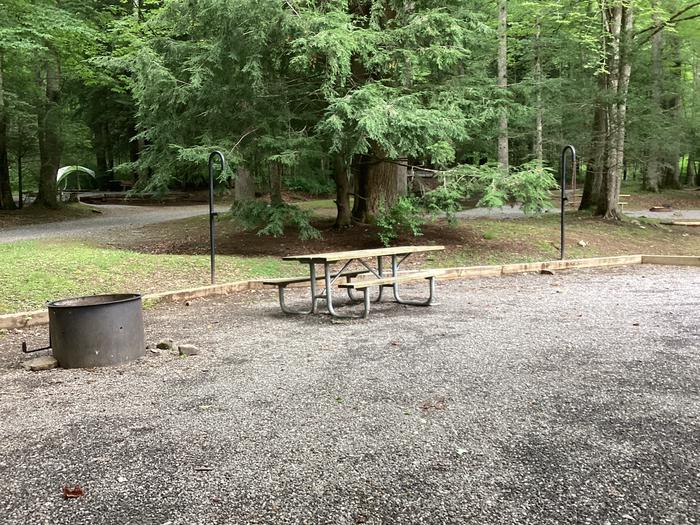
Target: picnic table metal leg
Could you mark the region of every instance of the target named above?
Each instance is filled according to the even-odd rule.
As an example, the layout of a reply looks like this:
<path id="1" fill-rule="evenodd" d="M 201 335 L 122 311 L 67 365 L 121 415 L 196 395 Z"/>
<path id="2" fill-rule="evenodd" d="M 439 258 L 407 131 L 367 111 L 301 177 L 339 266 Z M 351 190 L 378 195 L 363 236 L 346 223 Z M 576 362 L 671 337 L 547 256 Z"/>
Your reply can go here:
<path id="1" fill-rule="evenodd" d="M 338 314 L 335 309 L 332 300 L 332 281 L 329 263 L 324 263 L 325 285 L 326 287 L 325 294 L 328 310 L 331 316 L 338 318 L 368 318 L 370 306 L 369 295 L 367 287 L 363 289 L 363 297 L 364 309 L 361 316 L 343 315 Z"/>
<path id="2" fill-rule="evenodd" d="M 312 303 L 311 308 L 311 313 L 318 314 L 318 298 L 317 294 L 316 273 L 315 263 L 311 262 L 310 265 L 310 279 L 311 299 Z"/>
<path id="3" fill-rule="evenodd" d="M 302 315 L 307 315 L 313 313 L 313 308 L 309 310 L 305 310 L 301 311 L 293 310 L 287 307 L 285 301 L 285 293 L 286 285 L 279 285 L 278 288 L 280 306 L 283 313 L 287 314 Z"/>
<path id="4" fill-rule="evenodd" d="M 370 270 L 373 274 L 377 277 L 383 276 L 383 260 L 381 256 L 377 258 L 377 272 Z M 355 290 L 351 288 L 346 289 L 348 297 L 352 301 L 359 301 L 355 294 Z M 383 291 L 383 287 L 379 287 L 379 292 L 377 297 L 374 301 L 379 303 L 382 299 Z M 366 268 L 371 269 L 364 261 L 360 260 L 360 261 Z M 352 277 L 347 277 L 346 282 L 348 283 L 352 282 Z M 363 294 L 362 299 L 363 302 L 365 298 Z"/>
<path id="5" fill-rule="evenodd" d="M 377 265 L 378 275 L 383 278 L 383 257 L 378 255 L 377 260 Z M 383 294 L 384 287 L 380 286 L 379 288 L 378 295 L 376 299 L 376 303 L 381 302 Z"/>
<path id="6" fill-rule="evenodd" d="M 416 306 L 427 306 L 435 304 L 434 302 L 435 290 L 435 278 L 432 276 L 427 278 L 429 281 L 429 298 L 425 301 L 406 301 L 401 298 L 399 288 L 399 284 L 397 283 L 392 284 L 393 294 L 396 302 L 400 304 Z M 398 270 L 400 263 L 397 259 L 397 255 L 392 255 L 392 276 L 395 277 L 398 275 Z M 405 259 L 404 257 L 401 262 Z"/>
<path id="7" fill-rule="evenodd" d="M 427 278 L 429 281 L 429 298 L 425 301 L 411 301 L 403 300 L 400 295 L 399 291 L 399 287 L 398 283 L 390 285 L 393 289 L 395 299 L 397 303 L 405 305 L 420 306 L 428 306 L 436 304 L 434 301 L 435 297 L 435 276 L 431 276 Z"/>

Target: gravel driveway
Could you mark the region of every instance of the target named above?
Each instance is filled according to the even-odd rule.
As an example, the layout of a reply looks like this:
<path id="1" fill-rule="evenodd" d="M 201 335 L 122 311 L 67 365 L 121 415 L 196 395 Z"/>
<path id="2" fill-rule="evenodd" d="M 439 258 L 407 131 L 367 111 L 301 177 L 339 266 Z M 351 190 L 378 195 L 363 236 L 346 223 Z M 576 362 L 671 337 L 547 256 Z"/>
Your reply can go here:
<path id="1" fill-rule="evenodd" d="M 688 221 L 700 220 L 700 210 L 675 210 L 668 212 L 633 211 L 625 212 L 625 214 L 634 217 L 642 217 L 666 220 L 690 220 Z"/>
<path id="2" fill-rule="evenodd" d="M 274 291 L 160 306 L 146 311 L 148 342 L 169 336 L 198 345 L 204 354 L 187 358 L 151 353 L 139 363 L 111 369 L 28 372 L 18 369 L 20 340 L 46 344 L 46 329 L 7 334 L 0 342 L 0 521 L 10 524 L 31 523 L 62 524 L 385 523 L 680 524 L 700 522 L 700 268 L 642 267 L 538 275 L 534 274 L 438 284 L 441 305 L 425 309 L 387 303 L 373 308 L 369 321 L 332 322 L 328 317 L 284 317 L 279 312 Z M 62 485 L 78 483 L 86 490 L 83 498 L 63 500 Z"/>
<path id="3" fill-rule="evenodd" d="M 465 219 L 478 219 L 482 218 L 491 219 L 514 219 L 523 218 L 528 216 L 522 210 L 518 204 L 511 206 L 506 206 L 495 208 L 485 208 L 481 207 L 460 211 L 455 214 L 458 218 Z M 624 215 L 637 218 L 644 217 L 653 219 L 668 220 L 700 220 L 700 210 L 675 210 L 668 212 L 653 212 L 646 210 L 625 210 Z M 560 208 L 548 208 L 542 213 L 560 215 Z"/>
<path id="4" fill-rule="evenodd" d="M 99 217 L 95 217 L 4 229 L 0 230 L 0 243 L 9 243 L 24 240 L 33 240 L 47 238 L 59 238 L 74 237 L 89 238 L 101 235 L 108 231 L 119 230 L 127 230 L 151 224 L 173 220 L 208 214 L 209 210 L 208 205 L 166 206 L 136 206 L 114 205 L 91 206 L 102 213 Z M 227 210 L 227 206 L 217 206 L 217 211 L 222 212 Z"/>

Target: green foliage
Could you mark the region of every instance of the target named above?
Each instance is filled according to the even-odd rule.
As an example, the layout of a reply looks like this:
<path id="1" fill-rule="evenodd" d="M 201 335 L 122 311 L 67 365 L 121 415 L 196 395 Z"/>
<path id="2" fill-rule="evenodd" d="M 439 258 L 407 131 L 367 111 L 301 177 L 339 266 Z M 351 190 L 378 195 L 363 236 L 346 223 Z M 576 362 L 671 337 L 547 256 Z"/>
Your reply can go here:
<path id="1" fill-rule="evenodd" d="M 316 196 L 329 194 L 335 191 L 335 185 L 332 179 L 328 177 L 314 177 L 307 175 L 293 175 L 284 179 L 284 184 L 289 190 L 296 191 Z"/>
<path id="2" fill-rule="evenodd" d="M 508 175 L 496 166 L 488 166 L 482 167 L 477 175 L 472 177 L 468 185 L 469 195 L 482 194 L 479 205 L 489 207 L 497 207 L 519 203 L 525 213 L 533 213 L 541 211 L 549 205 L 550 197 L 549 191 L 557 186 L 551 169 L 538 165 L 536 161 L 532 161 L 512 170 Z"/>
<path id="3" fill-rule="evenodd" d="M 60 115 L 64 162 L 95 167 L 105 181 L 119 177 L 139 180 L 141 187 L 163 192 L 175 186 L 204 184 L 209 150 L 222 149 L 232 167 L 244 166 L 262 183 L 272 162 L 283 166 L 286 187 L 314 193 L 326 193 L 330 183 L 316 174 L 318 165 L 332 166 L 336 155 L 350 163 L 359 155 L 380 155 L 449 171 L 448 180 L 425 200 L 428 210 L 457 211 L 466 195 L 479 195 L 485 206 L 520 201 L 531 211 L 544 203 L 538 171 L 525 167 L 506 177 L 491 167 L 454 167 L 494 160 L 499 116 L 507 112 L 511 160 L 515 166 L 532 160 L 536 118 L 542 119 L 544 161 L 555 165 L 563 141 L 575 144 L 583 162 L 591 158 L 591 128 L 595 105 L 606 97 L 597 80 L 607 64 L 601 20 L 602 3 L 553 0 L 512 0 L 508 2 L 509 89 L 496 89 L 495 70 L 497 9 L 493 2 L 456 0 L 405 2 L 379 0 L 347 1 L 199 0 L 90 0 L 1 0 L 0 53 L 9 158 L 23 157 L 25 187 L 35 187 L 38 168 L 37 113 L 47 101 L 36 76 L 49 56 L 61 63 Z M 653 151 L 674 170 L 678 154 L 699 156 L 700 116 L 700 33 L 696 23 L 699 6 L 666 0 L 635 2 L 636 24 L 625 150 L 629 170 L 642 173 Z M 660 76 L 654 73 L 650 38 L 655 18 L 664 23 Z M 654 78 L 664 94 L 661 105 L 653 97 Z M 680 19 L 673 15 L 687 6 Z M 232 178 L 228 170 L 219 179 Z"/>
<path id="4" fill-rule="evenodd" d="M 407 197 L 400 197 L 394 206 L 387 210 L 383 202 L 380 208 L 380 212 L 376 218 L 376 224 L 380 229 L 378 234 L 379 238 L 385 246 L 388 246 L 402 234 L 410 234 L 414 236 L 422 236 L 421 228 L 425 221 L 423 214 L 423 209 L 420 202 L 417 198 Z"/>
<path id="5" fill-rule="evenodd" d="M 239 222 L 247 230 L 257 229 L 257 235 L 269 235 L 275 237 L 283 235 L 285 227 L 290 226 L 296 227 L 302 240 L 321 239 L 321 233 L 310 224 L 311 211 L 301 209 L 295 206 L 282 203 L 277 205 L 268 204 L 260 201 L 244 201 L 232 205 L 232 217 Z"/>
<path id="6" fill-rule="evenodd" d="M 449 220 L 454 221 L 456 211 L 462 210 L 462 204 L 465 199 L 479 196 L 478 206 L 497 207 L 519 203 L 525 213 L 534 213 L 542 210 L 550 204 L 550 196 L 549 191 L 557 186 L 552 169 L 540 165 L 535 161 L 531 161 L 507 173 L 495 165 L 485 165 L 481 166 L 463 165 L 441 174 L 441 186 L 427 193 L 424 198 L 426 208 L 434 214 L 444 212 Z"/>

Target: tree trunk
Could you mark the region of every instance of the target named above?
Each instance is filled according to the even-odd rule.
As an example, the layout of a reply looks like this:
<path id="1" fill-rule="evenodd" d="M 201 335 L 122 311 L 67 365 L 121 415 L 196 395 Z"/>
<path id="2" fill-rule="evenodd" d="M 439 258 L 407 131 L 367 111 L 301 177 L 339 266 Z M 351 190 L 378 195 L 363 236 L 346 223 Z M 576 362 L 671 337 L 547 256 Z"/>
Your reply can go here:
<path id="1" fill-rule="evenodd" d="M 357 168 L 354 178 L 353 192 L 354 198 L 353 206 L 351 214 L 353 222 L 363 222 L 367 216 L 367 206 L 366 202 L 367 186 L 370 158 L 366 156 L 363 155 L 355 157 L 355 165 Z"/>
<path id="2" fill-rule="evenodd" d="M 112 141 L 112 137 L 110 128 L 109 123 L 105 122 L 104 125 L 104 141 L 105 153 L 107 164 L 107 168 L 109 173 L 113 173 L 114 165 L 114 150 Z"/>
<path id="3" fill-rule="evenodd" d="M 133 13 L 138 22 L 142 22 L 144 20 L 143 13 L 143 0 L 132 0 L 133 9 Z"/>
<path id="4" fill-rule="evenodd" d="M 3 56 L 0 51 L 0 209 L 5 210 L 11 210 L 16 208 L 11 189 L 9 170 L 7 130 L 7 115 L 5 109 L 3 85 Z"/>
<path id="5" fill-rule="evenodd" d="M 653 108 L 652 112 L 653 118 L 658 124 L 661 121 L 662 89 L 661 85 L 663 72 L 661 58 L 661 50 L 662 46 L 663 30 L 657 8 L 658 2 L 653 0 L 651 4 L 653 12 L 652 16 L 656 33 L 652 36 L 652 80 Z M 646 175 L 644 179 L 643 187 L 648 191 L 659 192 L 659 179 L 660 165 L 659 158 L 661 154 L 661 150 L 658 137 L 652 135 L 650 138 L 649 157 L 647 167 Z"/>
<path id="6" fill-rule="evenodd" d="M 49 56 L 46 62 L 41 81 L 45 90 L 45 100 L 38 106 L 38 137 L 40 161 L 38 192 L 35 204 L 40 206 L 51 207 L 57 207 L 57 188 L 56 177 L 59 166 L 62 146 L 61 135 L 60 80 L 60 68 L 57 57 Z"/>
<path id="7" fill-rule="evenodd" d="M 396 189 L 397 197 L 404 197 L 408 195 L 408 158 L 400 158 L 395 165 L 396 173 Z"/>
<path id="8" fill-rule="evenodd" d="M 334 158 L 334 178 L 336 186 L 336 198 L 337 214 L 334 229 L 341 229 L 350 227 L 352 223 L 352 217 L 349 199 L 350 191 L 350 184 L 348 167 L 344 157 L 340 154 L 336 154 Z"/>
<path id="9" fill-rule="evenodd" d="M 695 164 L 695 158 L 692 151 L 688 156 L 688 164 L 686 173 L 687 175 L 687 184 L 690 186 L 696 185 L 700 186 L 700 177 L 696 171 Z"/>
<path id="10" fill-rule="evenodd" d="M 277 162 L 271 162 L 269 169 L 270 191 L 270 201 L 273 206 L 275 206 L 283 204 L 282 191 L 282 179 L 283 167 L 281 163 Z"/>
<path id="11" fill-rule="evenodd" d="M 236 169 L 236 175 L 234 185 L 234 198 L 235 202 L 241 202 L 255 199 L 255 182 L 250 172 L 246 167 L 241 166 Z"/>
<path id="12" fill-rule="evenodd" d="M 93 128 L 94 139 L 93 140 L 93 147 L 95 152 L 96 168 L 96 180 L 99 188 L 107 188 L 109 177 L 107 173 L 108 170 L 104 144 L 104 137 L 103 126 L 101 122 L 95 122 Z"/>
<path id="13" fill-rule="evenodd" d="M 631 71 L 631 41 L 633 33 L 633 9 L 621 3 L 607 10 L 608 20 L 606 25 L 609 29 L 609 61 L 608 65 L 609 77 L 608 85 L 609 89 L 608 121 L 607 160 L 607 170 L 603 183 L 603 198 L 598 202 L 597 213 L 607 219 L 619 220 L 621 216 L 618 203 L 624 163 L 625 125 L 627 102 L 627 95 Z"/>
<path id="14" fill-rule="evenodd" d="M 534 149 L 535 158 L 541 167 L 543 163 L 543 117 L 544 109 L 542 103 L 542 78 L 541 55 L 541 19 L 538 18 L 536 24 L 536 49 L 534 70 L 536 86 L 536 131 Z"/>
<path id="15" fill-rule="evenodd" d="M 499 0 L 498 44 L 498 87 L 504 91 L 508 88 L 507 65 L 507 0 Z M 499 164 L 504 171 L 509 171 L 508 119 L 507 112 L 505 107 L 501 109 L 499 122 L 498 155 Z"/>
<path id="16" fill-rule="evenodd" d="M 669 94 L 665 104 L 669 117 L 673 122 L 673 126 L 677 129 L 682 126 L 681 122 L 683 117 L 681 101 L 682 77 L 681 43 L 677 35 L 671 35 L 668 40 L 673 51 L 674 59 L 670 77 L 674 80 L 674 87 Z M 680 189 L 682 187 L 680 179 L 680 162 L 681 154 L 678 141 L 674 141 L 667 144 L 663 173 L 662 183 L 664 188 Z"/>
<path id="17" fill-rule="evenodd" d="M 365 160 L 361 168 L 360 173 L 356 180 L 355 197 L 355 205 L 353 209 L 353 219 L 357 222 L 373 222 L 376 216 L 383 210 L 389 210 L 394 206 L 401 195 L 402 188 L 406 188 L 407 168 L 387 158 L 385 153 L 379 146 L 374 145 L 371 158 Z"/>
<path id="18" fill-rule="evenodd" d="M 606 114 L 606 109 L 603 102 L 598 100 L 594 114 L 592 139 L 591 142 L 591 152 L 587 166 L 582 199 L 578 209 L 583 210 L 596 209 L 601 196 L 602 183 L 605 171 L 606 149 L 605 151 L 607 127 Z M 599 83 L 604 82 L 602 74 Z"/>

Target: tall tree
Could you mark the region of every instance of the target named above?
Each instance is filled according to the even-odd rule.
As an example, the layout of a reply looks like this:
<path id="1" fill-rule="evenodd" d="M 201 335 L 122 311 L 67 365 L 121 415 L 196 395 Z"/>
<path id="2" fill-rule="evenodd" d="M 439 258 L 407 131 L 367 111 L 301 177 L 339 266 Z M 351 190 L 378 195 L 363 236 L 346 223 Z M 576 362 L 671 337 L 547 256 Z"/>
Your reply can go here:
<path id="1" fill-rule="evenodd" d="M 593 149 L 589 156 L 590 162 L 581 205 L 582 209 L 595 204 L 595 213 L 608 219 L 619 219 L 621 215 L 618 202 L 624 167 L 627 107 L 627 101 L 632 65 L 632 43 L 634 22 L 632 1 L 616 0 L 609 3 L 601 2 L 599 6 L 599 14 L 601 25 L 599 54 L 600 62 L 596 72 L 600 93 L 597 99 L 593 122 Z"/>
<path id="2" fill-rule="evenodd" d="M 41 90 L 45 95 L 41 103 L 37 105 L 38 142 L 39 146 L 40 164 L 38 190 L 35 204 L 47 207 L 57 207 L 57 172 L 60 166 L 60 160 L 62 148 L 61 126 L 62 122 L 61 93 L 61 68 L 58 56 L 54 53 L 48 52 L 38 74 L 38 80 Z"/>
<path id="3" fill-rule="evenodd" d="M 4 57 L 2 48 L 0 46 L 0 209 L 10 210 L 16 208 L 12 194 L 10 183 L 8 151 L 7 116 L 3 83 L 4 75 Z"/>
<path id="4" fill-rule="evenodd" d="M 597 213 L 607 219 L 619 219 L 621 215 L 618 204 L 624 166 L 624 154 L 626 125 L 627 97 L 632 65 L 633 9 L 632 3 L 619 2 L 615 5 L 603 9 L 603 17 L 606 30 L 607 52 L 607 93 L 608 97 L 607 112 L 608 131 L 606 149 L 606 170 L 603 182 L 603 193 L 598 202 Z"/>
<path id="5" fill-rule="evenodd" d="M 505 91 L 508 86 L 508 66 L 507 37 L 508 19 L 507 0 L 499 0 L 498 31 L 498 87 Z M 499 121 L 498 155 L 499 165 L 507 172 L 509 169 L 509 150 L 508 127 L 508 116 L 505 107 L 501 113 Z"/>

